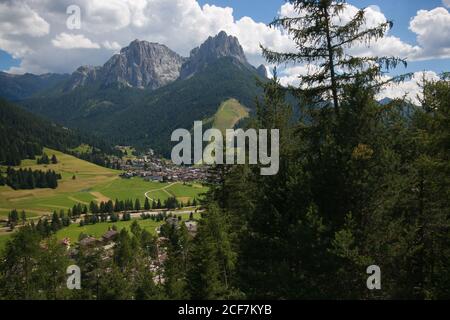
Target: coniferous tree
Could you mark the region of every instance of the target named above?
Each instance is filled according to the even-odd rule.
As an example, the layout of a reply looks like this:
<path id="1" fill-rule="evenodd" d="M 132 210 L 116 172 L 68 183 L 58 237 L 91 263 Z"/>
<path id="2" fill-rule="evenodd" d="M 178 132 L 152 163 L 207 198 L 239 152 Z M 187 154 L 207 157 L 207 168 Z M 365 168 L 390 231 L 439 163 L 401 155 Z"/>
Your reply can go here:
<path id="1" fill-rule="evenodd" d="M 37 160 L 37 164 L 50 164 L 50 160 L 47 154 L 45 153 L 44 152 L 41 158 Z"/>
<path id="2" fill-rule="evenodd" d="M 136 211 L 140 211 L 141 209 L 141 204 L 139 199 L 138 198 L 135 200 L 134 209 Z"/>
<path id="3" fill-rule="evenodd" d="M 22 209 L 21 216 L 22 224 L 24 225 L 26 223 L 27 219 L 26 212 L 23 210 Z"/>
<path id="4" fill-rule="evenodd" d="M 151 206 L 148 198 L 146 197 L 145 199 L 144 208 L 146 211 L 150 210 L 151 208 Z"/>
<path id="5" fill-rule="evenodd" d="M 39 298 L 39 288 L 36 282 L 32 281 L 33 277 L 33 270 L 39 269 L 39 254 L 40 256 L 39 243 L 42 238 L 38 231 L 29 226 L 25 226 L 12 236 L 12 239 L 6 246 L 4 254 L 5 259 L 0 260 L 0 296 L 6 299 L 35 299 Z"/>
<path id="6" fill-rule="evenodd" d="M 233 277 L 236 260 L 236 254 L 233 250 L 229 236 L 229 226 L 225 217 L 221 215 L 217 207 L 211 205 L 208 209 L 208 213 L 206 218 L 200 222 L 200 228 L 199 233 L 193 243 L 192 253 L 187 253 L 189 240 L 182 241 L 182 253 L 180 257 L 190 259 L 192 269 L 189 270 L 188 277 L 189 288 L 190 294 L 193 299 L 225 299 L 236 298 L 237 291 L 233 290 Z M 186 227 L 183 225 L 180 232 L 180 238 L 184 238 L 188 237 Z"/>
<path id="7" fill-rule="evenodd" d="M 263 54 L 268 62 L 277 64 L 286 63 L 304 63 L 315 66 L 314 71 L 307 75 L 299 76 L 300 82 L 299 88 L 292 90 L 297 96 L 303 98 L 308 103 L 324 105 L 331 101 L 337 114 L 339 114 L 340 98 L 345 85 L 354 81 L 356 77 L 366 79 L 368 87 L 381 84 L 375 83 L 381 73 L 382 68 L 394 68 L 400 63 L 406 64 L 406 62 L 398 58 L 388 57 L 370 57 L 353 56 L 348 53 L 348 49 L 362 42 L 370 44 L 383 37 L 393 24 L 390 20 L 370 28 L 364 28 L 366 20 L 366 13 L 364 9 L 360 9 L 349 21 L 343 24 L 341 18 L 347 4 L 345 0 L 334 1 L 330 0 L 290 0 L 297 15 L 292 17 L 279 17 L 272 22 L 270 26 L 282 28 L 292 37 L 296 44 L 297 52 L 282 53 L 272 51 L 268 48 L 263 48 Z"/>

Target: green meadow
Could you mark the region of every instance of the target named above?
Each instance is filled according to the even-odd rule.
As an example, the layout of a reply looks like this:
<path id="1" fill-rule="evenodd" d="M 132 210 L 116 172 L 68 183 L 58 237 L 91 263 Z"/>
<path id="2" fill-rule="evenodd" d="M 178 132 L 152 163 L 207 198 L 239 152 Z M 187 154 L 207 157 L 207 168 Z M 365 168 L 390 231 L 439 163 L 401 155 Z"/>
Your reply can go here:
<path id="1" fill-rule="evenodd" d="M 9 239 L 11 235 L 10 233 L 6 234 L 0 234 L 0 253 L 3 250 L 6 245 L 6 244 Z"/>
<path id="2" fill-rule="evenodd" d="M 99 238 L 109 230 L 113 225 L 116 226 L 118 231 L 122 230 L 124 228 L 129 229 L 133 221 L 121 221 L 113 223 L 109 222 L 105 223 L 101 223 L 80 227 L 79 224 L 73 224 L 68 227 L 61 230 L 57 232 L 57 239 L 61 240 L 65 238 L 69 238 L 72 243 L 78 242 L 79 235 L 83 233 L 87 235 Z M 136 220 L 142 228 L 155 235 L 156 235 L 156 230 L 163 222 L 158 222 L 148 219 L 150 220 Z"/>
<path id="3" fill-rule="evenodd" d="M 227 129 L 231 129 L 235 127 L 235 126 L 240 120 L 248 117 L 249 115 L 248 109 L 242 105 L 235 99 L 229 99 L 222 103 L 214 117 L 213 122 L 213 127 L 222 131 L 223 133 Z"/>
<path id="4" fill-rule="evenodd" d="M 44 149 L 49 156 L 55 155 L 58 160 L 58 164 L 42 165 L 37 165 L 36 160 L 24 160 L 19 168 L 30 168 L 34 170 L 53 170 L 62 175 L 62 180 L 59 180 L 57 189 L 14 190 L 6 186 L 0 187 L 0 220 L 6 220 L 8 214 L 12 209 L 25 210 L 28 218 L 37 218 L 62 209 L 66 211 L 79 203 L 88 205 L 92 201 L 98 202 L 118 199 L 122 200 L 129 199 L 140 199 L 142 207 L 146 196 L 152 200 L 159 200 L 163 201 L 170 197 L 175 197 L 180 201 L 184 203 L 191 201 L 195 198 L 199 199 L 208 189 L 200 184 L 167 183 L 151 182 L 145 181 L 141 178 L 123 179 L 119 177 L 120 171 L 101 167 L 55 150 Z M 95 225 L 83 227 L 73 225 L 59 232 L 58 237 L 68 237 L 76 241 L 81 232 L 99 237 L 106 232 L 110 226 L 107 222 Z M 153 233 L 158 225 L 151 220 L 138 221 L 146 229 Z M 0 248 L 3 248 L 11 233 L 0 232 Z M 117 228 L 128 227 L 129 223 L 125 222 L 116 222 Z M 1 167 L 2 173 L 7 168 Z"/>
<path id="5" fill-rule="evenodd" d="M 0 188 L 0 217 L 6 217 L 11 209 L 25 210 L 30 218 L 49 214 L 55 210 L 67 210 L 77 204 L 88 204 L 92 201 L 98 202 L 118 199 L 122 200 L 129 199 L 140 199 L 143 206 L 146 192 L 150 199 L 165 201 L 168 197 L 176 197 L 183 202 L 199 198 L 208 189 L 198 184 L 186 185 L 179 183 L 167 183 L 149 182 L 137 177 L 130 179 L 123 179 L 119 178 L 120 171 L 104 168 L 51 149 L 44 149 L 50 157 L 55 154 L 59 162 L 54 165 L 37 165 L 35 160 L 25 160 L 20 167 L 36 170 L 53 170 L 62 175 L 57 189 L 14 190 L 5 186 Z"/>
<path id="6" fill-rule="evenodd" d="M 87 235 L 99 238 L 107 232 L 112 226 L 116 226 L 118 231 L 125 229 L 129 230 L 131 225 L 133 221 L 137 221 L 141 228 L 146 230 L 155 236 L 157 228 L 163 224 L 163 222 L 157 222 L 150 219 L 144 220 L 138 219 L 128 221 L 120 221 L 113 223 L 112 222 L 98 223 L 94 225 L 87 225 L 80 227 L 79 224 L 73 224 L 68 227 L 61 230 L 57 232 L 57 239 L 61 240 L 68 237 L 71 241 L 73 243 L 77 242 L 80 234 L 83 233 Z M 183 213 L 185 214 L 181 214 L 183 220 L 185 221 L 189 218 L 189 214 Z M 195 220 L 200 218 L 200 214 L 195 214 L 194 216 Z"/>

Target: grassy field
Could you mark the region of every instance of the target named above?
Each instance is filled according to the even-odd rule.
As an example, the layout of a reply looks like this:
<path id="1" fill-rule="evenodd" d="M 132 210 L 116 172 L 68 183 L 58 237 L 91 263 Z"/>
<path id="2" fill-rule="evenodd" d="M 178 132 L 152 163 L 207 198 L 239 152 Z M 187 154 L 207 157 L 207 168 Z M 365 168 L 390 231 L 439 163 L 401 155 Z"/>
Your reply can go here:
<path id="1" fill-rule="evenodd" d="M 139 198 L 143 206 L 145 199 L 145 193 L 151 199 L 164 201 L 169 197 L 175 197 L 184 203 L 200 197 L 208 189 L 199 184 L 167 183 L 147 182 L 140 178 L 124 179 L 119 178 L 120 171 L 104 168 L 51 149 L 44 149 L 48 156 L 56 155 L 58 164 L 42 165 L 37 165 L 35 160 L 23 160 L 20 168 L 30 168 L 34 170 L 53 170 L 62 175 L 62 180 L 59 181 L 58 188 L 54 189 L 15 190 L 5 186 L 0 187 L 0 220 L 5 219 L 10 211 L 14 209 L 27 211 L 27 218 L 34 218 L 44 215 L 49 215 L 55 210 L 68 209 L 79 203 L 88 205 L 92 201 L 105 201 L 118 199 L 122 200 Z M 67 237 L 77 239 L 79 234 L 83 232 L 97 236 L 102 235 L 110 226 L 106 223 L 82 228 L 74 225 L 58 233 L 58 237 Z M 152 220 L 139 222 L 152 233 L 157 226 Z M 0 250 L 12 233 L 0 233 Z M 127 222 L 119 222 L 116 227 L 127 227 Z M 5 172 L 6 167 L 0 167 L 0 171 Z"/>
<path id="2" fill-rule="evenodd" d="M 71 239 L 72 244 L 73 243 L 77 242 L 80 234 L 83 233 L 93 237 L 100 238 L 104 234 L 114 225 L 116 226 L 119 231 L 124 228 L 129 229 L 133 221 L 121 221 L 114 223 L 99 223 L 94 225 L 90 225 L 81 227 L 77 224 L 73 224 L 66 228 L 61 230 L 57 234 L 57 238 L 60 240 L 67 238 Z M 163 222 L 156 222 L 152 220 L 136 220 L 142 228 L 148 231 L 153 234 L 156 234 L 156 228 L 160 226 Z"/>
<path id="3" fill-rule="evenodd" d="M 83 144 L 77 147 L 78 148 L 71 149 L 71 151 L 79 153 L 88 153 L 92 152 L 93 148 L 92 146 L 85 144 Z"/>
<path id="4" fill-rule="evenodd" d="M 104 168 L 54 150 L 44 149 L 50 157 L 55 154 L 59 162 L 54 165 L 37 165 L 35 160 L 24 160 L 21 167 L 43 170 L 54 170 L 62 175 L 57 189 L 12 190 L 8 187 L 0 187 L 0 218 L 6 216 L 11 209 L 25 210 L 29 217 L 49 214 L 55 210 L 72 208 L 76 203 L 88 204 L 92 201 L 98 202 L 118 199 L 122 200 L 139 198 L 143 206 L 147 191 L 150 198 L 163 201 L 169 197 L 174 196 L 185 202 L 199 196 L 208 190 L 200 185 L 185 186 L 181 183 L 177 184 L 147 182 L 140 178 L 124 179 L 119 178 L 119 171 Z"/>
<path id="5" fill-rule="evenodd" d="M 51 149 L 44 149 L 49 156 L 55 155 L 58 160 L 58 164 L 42 165 L 37 165 L 35 160 L 26 160 L 22 161 L 21 168 L 30 168 L 34 170 L 53 170 L 62 175 L 62 180 L 59 181 L 57 189 L 12 190 L 10 187 L 0 187 L 0 214 L 3 215 L 12 209 L 25 210 L 31 215 L 42 215 L 47 214 L 56 209 L 67 209 L 78 203 L 87 203 L 92 200 L 96 200 L 96 196 L 87 191 L 96 185 L 109 183 L 118 179 L 119 171 L 104 168 Z"/>
<path id="6" fill-rule="evenodd" d="M 131 179 L 121 179 L 115 180 L 109 183 L 92 188 L 92 191 L 100 193 L 110 199 L 115 200 L 115 198 L 122 199 L 132 198 L 134 199 L 139 198 L 142 205 L 145 200 L 145 192 L 150 199 L 163 201 L 170 197 L 175 197 L 184 202 L 191 201 L 195 198 L 200 198 L 202 194 L 206 192 L 207 188 L 197 184 L 187 185 L 183 185 L 183 183 L 170 183 L 148 182 L 140 178 L 136 177 Z"/>
<path id="7" fill-rule="evenodd" d="M 227 129 L 231 129 L 235 127 L 235 126 L 240 120 L 248 117 L 249 115 L 248 109 L 243 106 L 235 99 L 230 99 L 222 103 L 214 117 L 213 123 L 213 127 L 222 131 L 223 133 Z"/>
<path id="8" fill-rule="evenodd" d="M 12 234 L 0 234 L 0 253 L 3 250 L 7 242 L 11 235 Z"/>
<path id="9" fill-rule="evenodd" d="M 114 225 L 117 227 L 118 231 L 122 230 L 124 228 L 129 229 L 134 220 L 129 221 L 121 221 L 113 223 L 109 222 L 105 223 L 101 223 L 80 227 L 79 224 L 73 224 L 68 227 L 61 230 L 57 232 L 57 238 L 60 240 L 67 238 L 71 239 L 72 244 L 73 243 L 77 242 L 80 234 L 83 233 L 93 237 L 100 238 L 104 234 Z M 156 229 L 164 223 L 162 222 L 157 222 L 150 219 L 146 220 L 136 219 L 140 226 L 152 234 L 156 235 Z M 189 214 L 182 214 L 183 221 L 189 218 Z M 198 219 L 200 216 L 199 214 L 195 214 L 194 218 Z M 1 243 L 0 246 L 1 249 Z"/>

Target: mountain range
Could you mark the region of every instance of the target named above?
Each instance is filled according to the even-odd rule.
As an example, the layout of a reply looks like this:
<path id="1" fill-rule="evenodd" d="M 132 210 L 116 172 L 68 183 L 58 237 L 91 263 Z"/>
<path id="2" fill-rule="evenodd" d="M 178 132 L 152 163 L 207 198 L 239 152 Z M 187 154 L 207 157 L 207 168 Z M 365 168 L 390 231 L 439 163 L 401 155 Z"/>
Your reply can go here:
<path id="1" fill-rule="evenodd" d="M 21 75 L 11 74 L 0 71 L 0 97 L 12 101 L 16 101 L 31 97 L 33 95 L 55 86 L 67 80 L 71 76 L 67 74 L 51 74 L 51 73 L 40 75 L 36 75 L 28 73 Z"/>
<path id="2" fill-rule="evenodd" d="M 114 143 L 132 145 L 139 147 L 151 147 L 165 155 L 169 153 L 171 145 L 170 138 L 172 131 L 178 128 L 191 129 L 194 121 L 209 119 L 215 114 L 223 101 L 234 98 L 250 110 L 254 110 L 254 99 L 261 94 L 262 90 L 257 83 L 257 79 L 265 80 L 267 76 L 265 66 L 255 68 L 249 63 L 237 38 L 221 32 L 214 37 L 210 37 L 200 46 L 192 50 L 189 57 L 182 57 L 164 45 L 145 41 L 135 40 L 112 57 L 102 66 L 82 66 L 70 75 L 25 75 L 19 76 L 4 74 L 0 79 L 0 95 L 9 100 L 19 101 L 20 105 L 32 112 L 45 117 L 67 127 L 80 129 L 107 138 Z"/>

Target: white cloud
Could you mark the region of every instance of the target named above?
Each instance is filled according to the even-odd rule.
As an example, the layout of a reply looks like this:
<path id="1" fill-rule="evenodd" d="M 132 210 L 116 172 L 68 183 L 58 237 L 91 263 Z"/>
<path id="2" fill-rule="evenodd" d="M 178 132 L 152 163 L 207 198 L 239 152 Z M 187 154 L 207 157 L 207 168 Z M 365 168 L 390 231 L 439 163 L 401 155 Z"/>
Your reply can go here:
<path id="1" fill-rule="evenodd" d="M 368 44 L 364 42 L 359 43 L 355 43 L 353 47 L 347 50 L 347 53 L 356 56 L 397 56 L 403 58 L 408 58 L 417 54 L 421 50 L 418 46 L 413 46 L 404 42 L 399 38 L 392 35 L 388 31 L 383 38 Z M 383 23 L 387 23 L 387 19 L 378 6 L 373 5 L 365 8 L 365 22 L 361 28 L 361 31 L 366 29 L 375 27 Z M 360 10 L 355 6 L 347 4 L 344 10 L 340 13 L 339 17 L 334 16 L 334 24 L 339 25 L 343 25 L 349 22 L 356 14 Z M 290 17 L 302 16 L 302 13 L 297 13 L 292 4 L 288 3 L 281 7 L 280 15 Z"/>
<path id="2" fill-rule="evenodd" d="M 319 71 L 320 70 L 317 66 L 313 65 L 299 65 L 301 66 L 286 67 L 286 68 L 279 71 L 279 77 L 280 83 L 284 86 L 291 85 L 297 87 L 299 86 L 300 82 L 299 76 L 305 76 L 313 74 Z"/>
<path id="3" fill-rule="evenodd" d="M 358 45 L 350 49 L 348 53 L 352 55 L 363 56 L 397 56 L 411 61 L 450 57 L 450 15 L 447 9 L 441 8 L 437 8 L 429 11 L 423 10 L 419 11 L 416 16 L 411 19 L 410 28 L 417 36 L 417 41 L 418 45 L 411 45 L 392 35 L 388 32 L 385 37 L 369 45 L 363 44 Z M 421 85 L 423 82 L 423 77 L 428 80 L 435 80 L 439 79 L 438 75 L 432 71 L 415 73 L 411 80 L 399 83 L 393 83 L 385 87 L 379 94 L 378 99 L 386 98 L 401 98 L 405 97 L 412 102 L 418 104 L 421 93 Z M 284 85 L 291 85 L 298 86 L 299 82 L 298 76 L 310 73 L 312 69 L 305 66 L 289 66 L 280 72 L 280 82 Z M 366 22 L 364 28 L 374 27 L 379 24 L 388 21 L 378 6 L 371 6 L 366 9 Z M 344 11 L 340 20 L 336 20 L 335 23 L 343 24 L 349 21 L 359 9 L 349 4 Z M 289 4 L 284 4 L 280 11 L 280 16 L 294 16 L 298 15 L 294 10 L 293 6 Z M 450 0 L 446 0 L 449 4 Z"/>
<path id="4" fill-rule="evenodd" d="M 257 65 L 264 62 L 260 52 L 259 44 L 282 50 L 295 48 L 292 41 L 279 30 L 273 29 L 246 16 L 236 21 L 232 8 L 209 5 L 200 6 L 196 0 L 64 0 L 57 1 L 49 0 L 9 0 L 14 7 L 23 2 L 33 12 L 47 20 L 52 29 L 46 29 L 46 35 L 37 41 L 20 41 L 19 37 L 14 35 L 4 39 L 0 36 L 0 48 L 21 59 L 21 67 L 8 70 L 16 72 L 71 72 L 81 65 L 92 65 L 103 64 L 112 54 L 136 39 L 162 43 L 184 56 L 188 56 L 190 50 L 204 42 L 209 36 L 213 36 L 223 30 L 230 34 L 238 37 L 251 63 Z M 66 10 L 69 5 L 78 5 L 81 9 L 81 30 L 68 30 L 66 26 L 67 15 Z M 23 28 L 25 23 L 19 20 L 9 22 L 16 29 Z M 0 7 L 0 16 L 10 14 L 6 8 Z M 27 23 L 34 28 L 40 26 L 36 23 Z M 87 48 L 97 48 L 97 50 L 80 50 Z M 63 62 L 59 57 L 66 57 Z"/>
<path id="5" fill-rule="evenodd" d="M 52 40 L 52 43 L 55 47 L 63 49 L 98 49 L 101 47 L 97 43 L 93 43 L 90 39 L 87 38 L 82 35 L 77 34 L 79 35 L 64 33 L 60 33 L 62 34 L 57 35 L 55 39 Z"/>
<path id="6" fill-rule="evenodd" d="M 1 3 L 0 4 L 0 48 L 12 54 L 16 58 L 21 57 L 33 49 L 27 44 L 31 39 L 46 36 L 50 31 L 50 26 L 37 12 L 32 10 L 26 3 L 18 3 L 11 1 L 6 1 Z"/>
<path id="7" fill-rule="evenodd" d="M 71 72 L 81 65 L 101 65 L 113 54 L 136 38 L 164 44 L 184 56 L 188 56 L 191 49 L 201 44 L 208 36 L 212 36 L 223 30 L 232 35 L 238 37 L 250 62 L 256 66 L 264 62 L 260 50 L 260 44 L 278 51 L 295 51 L 295 43 L 282 31 L 270 28 L 248 17 L 235 20 L 232 8 L 209 5 L 200 6 L 197 0 L 40 0 L 4 0 L 0 5 L 0 48 L 21 59 L 21 67 L 9 70 L 16 72 Z M 413 32 L 418 33 L 418 45 L 411 45 L 388 33 L 386 37 L 369 47 L 361 44 L 350 52 L 356 55 L 396 55 L 410 60 L 424 59 L 430 54 L 441 57 L 449 48 L 446 42 L 450 37 L 442 37 L 447 34 L 447 10 L 442 7 L 440 11 L 420 11 L 411 23 Z M 66 21 L 68 17 L 66 10 L 69 5 L 78 5 L 81 9 L 81 30 L 67 30 Z M 371 6 L 366 9 L 367 16 L 366 27 L 374 26 L 387 20 L 378 6 Z M 340 24 L 349 20 L 358 9 L 350 4 L 343 14 Z M 280 15 L 294 15 L 293 7 L 288 3 L 280 8 Z M 438 30 L 435 34 L 441 35 L 441 39 L 431 35 L 431 29 Z M 282 76 L 296 79 L 286 73 Z M 86 50 L 86 48 L 96 48 L 96 50 Z"/>
<path id="8" fill-rule="evenodd" d="M 19 36 L 24 35 L 34 37 L 40 37 L 49 33 L 50 26 L 39 14 L 31 9 L 27 4 L 19 2 L 19 3 L 6 1 L 8 2 L 0 3 L 0 31 L 2 35 Z"/>
<path id="9" fill-rule="evenodd" d="M 441 58 L 450 58 L 450 12 L 444 8 L 440 7 L 429 11 L 427 10 L 422 10 L 418 11 L 416 16 L 410 21 L 410 30 L 417 34 L 417 41 L 421 48 L 420 52 L 412 58 L 420 59 Z"/>
<path id="10" fill-rule="evenodd" d="M 102 46 L 107 49 L 116 52 L 120 50 L 121 48 L 120 44 L 114 41 L 111 42 L 106 40 L 107 41 L 102 42 Z"/>
<path id="11" fill-rule="evenodd" d="M 423 95 L 422 94 L 422 87 L 424 80 L 429 81 L 435 81 L 439 80 L 438 74 L 432 71 L 425 71 L 423 72 L 416 72 L 410 80 L 399 83 L 392 83 L 384 88 L 378 96 L 380 100 L 387 97 L 393 99 L 406 97 L 406 99 L 415 104 L 418 105 L 420 104 L 420 99 Z"/>

